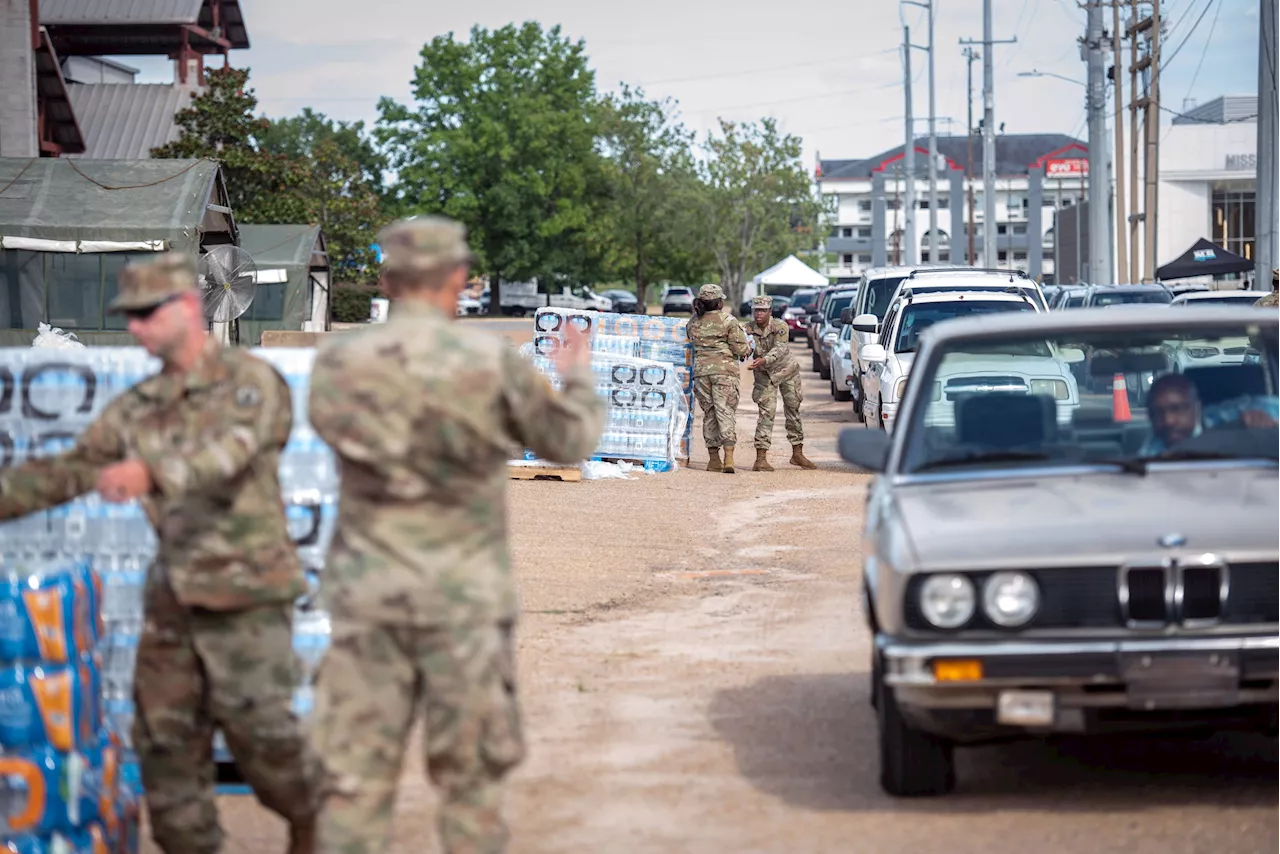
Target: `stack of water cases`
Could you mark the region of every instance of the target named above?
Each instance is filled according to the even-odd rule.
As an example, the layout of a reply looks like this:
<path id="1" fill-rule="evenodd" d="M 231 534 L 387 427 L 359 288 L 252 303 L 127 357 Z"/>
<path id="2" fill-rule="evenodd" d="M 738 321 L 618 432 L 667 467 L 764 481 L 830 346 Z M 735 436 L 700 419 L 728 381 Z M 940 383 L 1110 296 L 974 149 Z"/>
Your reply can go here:
<path id="1" fill-rule="evenodd" d="M 600 445 L 592 458 L 599 460 L 631 460 L 653 471 L 673 470 L 679 460 L 687 460 L 692 426 L 692 349 L 687 339 L 686 319 L 611 314 L 549 307 L 537 311 L 533 343 L 521 349 L 542 372 L 555 379 L 553 357 L 563 340 L 564 330 L 571 325 L 589 332 L 597 393 L 606 399 L 608 417 Z M 531 451 L 525 451 L 526 460 L 537 459 Z"/>
<path id="2" fill-rule="evenodd" d="M 138 800 L 133 787 L 122 779 L 122 748 L 106 725 L 102 709 L 102 664 L 98 650 L 104 627 L 101 617 L 105 594 L 88 560 L 51 553 L 9 550 L 0 575 L 0 850 L 25 854 L 136 854 L 138 847 Z"/>
<path id="3" fill-rule="evenodd" d="M 138 503 L 110 504 L 92 493 L 57 508 L 0 524 L 0 550 L 7 562 L 25 556 L 55 554 L 86 559 L 102 587 L 103 636 L 100 641 L 102 704 L 108 730 L 124 749 L 123 775 L 136 781 L 137 771 L 131 745 L 133 676 L 138 639 L 142 626 L 142 592 L 147 568 L 155 558 L 156 544 L 153 528 Z M 119 394 L 159 370 L 159 363 L 139 348 L 89 348 L 74 351 L 0 348 L 0 469 L 70 449 L 79 433 Z M 289 382 L 293 406 L 293 430 L 281 462 L 280 473 L 289 526 L 313 589 L 299 602 L 295 614 L 295 643 L 300 681 L 295 694 L 295 708 L 304 718 L 310 711 L 314 670 L 328 645 L 329 617 L 313 605 L 314 593 L 337 516 L 337 472 L 331 450 L 317 438 L 306 417 L 309 375 L 314 353 L 311 349 L 267 349 L 253 351 L 273 364 Z M 220 761 L 230 760 L 220 735 L 215 750 Z"/>

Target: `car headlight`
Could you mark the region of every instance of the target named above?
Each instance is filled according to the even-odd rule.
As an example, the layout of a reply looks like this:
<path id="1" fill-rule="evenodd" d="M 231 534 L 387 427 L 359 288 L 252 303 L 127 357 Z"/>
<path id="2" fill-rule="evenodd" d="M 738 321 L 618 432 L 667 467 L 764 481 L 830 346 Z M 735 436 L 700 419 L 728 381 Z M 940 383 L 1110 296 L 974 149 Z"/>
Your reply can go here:
<path id="1" fill-rule="evenodd" d="M 894 398 L 900 401 L 903 399 L 907 378 L 903 377 L 896 382 L 894 393 Z"/>
<path id="2" fill-rule="evenodd" d="M 1213 358 L 1221 354 L 1217 348 L 1205 347 L 1188 347 L 1185 351 L 1189 357 L 1197 359 Z"/>
<path id="3" fill-rule="evenodd" d="M 1030 392 L 1035 395 L 1050 395 L 1056 400 L 1069 400 L 1069 391 L 1067 383 L 1063 380 L 1051 379 L 1033 379 L 1030 383 Z"/>
<path id="4" fill-rule="evenodd" d="M 829 347 L 833 346 L 838 337 L 836 333 L 831 332 L 825 334 L 822 339 L 825 346 Z"/>
<path id="5" fill-rule="evenodd" d="M 931 401 L 940 401 L 942 397 L 942 386 L 941 382 L 934 382 L 931 397 Z"/>
<path id="6" fill-rule="evenodd" d="M 969 621 L 974 614 L 976 603 L 975 588 L 967 576 L 956 574 L 938 574 L 930 577 L 920 586 L 920 612 L 930 624 L 942 629 L 952 629 L 960 627 Z"/>
<path id="7" fill-rule="evenodd" d="M 1008 628 L 1024 625 L 1034 617 L 1038 609 L 1040 596 L 1037 584 L 1031 576 L 1022 572 L 997 572 L 988 577 L 983 585 L 983 608 L 988 618 L 997 625 Z"/>

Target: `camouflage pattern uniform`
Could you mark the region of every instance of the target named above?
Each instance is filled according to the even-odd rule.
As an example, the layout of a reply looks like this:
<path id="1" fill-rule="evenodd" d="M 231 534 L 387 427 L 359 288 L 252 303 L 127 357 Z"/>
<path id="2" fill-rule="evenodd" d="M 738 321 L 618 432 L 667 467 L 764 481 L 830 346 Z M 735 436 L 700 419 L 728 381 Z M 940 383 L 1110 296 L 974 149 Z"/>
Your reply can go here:
<path id="1" fill-rule="evenodd" d="M 1280 269 L 1273 270 L 1272 287 L 1272 291 L 1258 300 L 1254 305 L 1260 307 L 1280 307 Z"/>
<path id="2" fill-rule="evenodd" d="M 736 411 L 739 399 L 740 363 L 750 352 L 750 346 L 740 323 L 726 310 L 693 317 L 687 325 L 687 334 L 694 347 L 694 395 L 703 413 L 703 436 L 709 450 L 736 446 Z M 705 300 L 725 299 L 723 291 L 718 285 L 708 284 L 699 289 L 698 299 Z"/>
<path id="3" fill-rule="evenodd" d="M 287 383 L 270 365 L 242 350 L 225 349 L 210 336 L 197 365 L 186 373 L 163 371 L 118 396 L 64 455 L 30 461 L 0 474 L 0 520 L 56 506 L 95 489 L 100 469 L 132 457 L 145 463 L 155 488 L 140 500 L 158 534 L 158 553 L 145 582 L 143 627 L 136 658 L 134 745 L 139 757 L 153 837 L 166 854 L 216 854 L 224 838 L 217 818 L 211 748 L 215 727 L 223 731 L 238 768 L 262 803 L 294 824 L 307 825 L 316 812 L 315 769 L 291 704 L 298 669 L 292 649 L 292 602 L 306 589 L 300 563 L 289 534 L 276 470 L 293 421 Z M 194 285 L 194 275 L 157 266 L 125 268 L 113 310 L 144 308 Z"/>
<path id="4" fill-rule="evenodd" d="M 755 342 L 754 351 L 756 358 L 763 358 L 766 365 L 753 371 L 754 377 L 752 400 L 758 405 L 759 413 L 754 439 L 755 448 L 766 450 L 770 448 L 778 394 L 782 396 L 787 439 L 792 446 L 803 444 L 804 435 L 800 414 L 802 398 L 800 366 L 789 348 L 789 329 L 782 320 L 771 316 L 763 328 L 757 325 L 754 320 L 747 324 L 745 331 Z M 772 298 L 766 295 L 753 298 L 752 309 L 772 309 Z"/>
<path id="5" fill-rule="evenodd" d="M 332 644 L 318 672 L 313 740 L 328 775 L 318 826 L 318 850 L 330 854 L 363 854 L 385 850 L 404 752 L 416 717 L 425 717 L 425 761 L 430 778 L 441 791 L 439 828 L 445 852 L 501 852 L 509 838 L 500 811 L 500 781 L 526 755 L 516 690 L 512 632 L 518 610 L 507 544 L 506 501 L 508 459 L 523 446 L 547 460 L 576 464 L 592 454 L 603 428 L 604 410 L 589 369 L 581 366 L 563 376 L 561 393 L 501 338 L 475 329 L 420 301 L 396 300 L 384 325 L 337 339 L 318 353 L 311 380 L 310 421 L 341 459 L 340 513 L 321 592 L 331 613 Z M 431 217 L 392 224 L 379 235 L 386 270 L 413 271 L 460 263 L 468 257 L 464 229 L 449 220 Z"/>

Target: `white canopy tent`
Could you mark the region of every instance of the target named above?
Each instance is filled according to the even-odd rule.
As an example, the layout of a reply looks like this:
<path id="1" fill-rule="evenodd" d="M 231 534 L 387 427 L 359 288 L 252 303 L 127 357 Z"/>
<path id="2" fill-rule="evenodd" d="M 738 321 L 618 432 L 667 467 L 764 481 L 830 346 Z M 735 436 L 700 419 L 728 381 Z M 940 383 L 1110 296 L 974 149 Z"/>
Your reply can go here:
<path id="1" fill-rule="evenodd" d="M 811 268 L 795 256 L 791 255 L 769 268 L 756 275 L 744 288 L 744 300 L 765 292 L 788 295 L 797 288 L 806 287 L 826 287 L 830 282 L 828 277 Z"/>

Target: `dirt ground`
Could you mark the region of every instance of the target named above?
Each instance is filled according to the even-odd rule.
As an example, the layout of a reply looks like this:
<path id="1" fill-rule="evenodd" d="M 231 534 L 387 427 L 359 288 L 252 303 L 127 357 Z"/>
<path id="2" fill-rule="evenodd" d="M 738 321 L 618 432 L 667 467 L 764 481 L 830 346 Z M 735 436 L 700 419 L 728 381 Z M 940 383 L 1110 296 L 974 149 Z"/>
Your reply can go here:
<path id="1" fill-rule="evenodd" d="M 1276 741 L 1242 734 L 1192 742 L 1142 738 L 1016 744 L 960 750 L 958 791 L 947 799 L 894 801 L 878 789 L 874 718 L 868 703 L 869 638 L 858 604 L 861 514 L 868 479 L 837 460 L 835 434 L 851 423 L 850 405 L 833 403 L 824 382 L 806 373 L 806 451 L 821 469 L 811 473 L 787 466 L 781 416 L 776 422 L 772 473 L 709 474 L 699 438 L 691 470 L 598 483 L 511 482 L 512 550 L 524 608 L 518 659 L 531 756 L 511 779 L 507 804 L 515 852 L 596 852 L 684 854 L 828 852 L 1124 852 L 1248 854 L 1278 850 Z M 433 802 L 416 745 L 406 764 L 391 853 L 437 852 Z M 283 825 L 248 797 L 227 797 L 219 804 L 231 854 L 284 852 Z M 744 467 L 749 468 L 755 414 L 744 390 L 738 425 Z"/>

